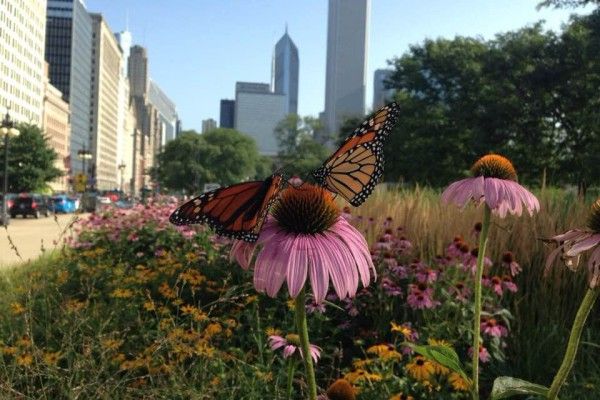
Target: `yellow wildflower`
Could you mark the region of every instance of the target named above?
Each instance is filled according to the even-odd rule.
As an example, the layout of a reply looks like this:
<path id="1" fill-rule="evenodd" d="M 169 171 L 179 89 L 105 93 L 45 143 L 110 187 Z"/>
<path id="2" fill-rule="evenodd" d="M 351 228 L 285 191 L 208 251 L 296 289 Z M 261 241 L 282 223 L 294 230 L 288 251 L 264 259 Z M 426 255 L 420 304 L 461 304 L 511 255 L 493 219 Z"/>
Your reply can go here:
<path id="1" fill-rule="evenodd" d="M 65 302 L 64 305 L 68 312 L 76 312 L 81 310 L 86 306 L 85 302 L 74 299 L 72 299 Z"/>
<path id="2" fill-rule="evenodd" d="M 255 295 L 251 295 L 251 296 L 246 297 L 245 302 L 247 305 L 251 303 L 256 301 L 258 298 L 259 297 Z"/>
<path id="3" fill-rule="evenodd" d="M 57 277 L 57 283 L 60 285 L 64 284 L 67 280 L 69 276 L 69 272 L 67 270 L 63 270 L 63 271 L 58 272 Z"/>
<path id="4" fill-rule="evenodd" d="M 4 355 L 11 356 L 15 355 L 17 351 L 17 348 L 13 346 L 5 346 L 2 348 L 2 352 Z"/>
<path id="5" fill-rule="evenodd" d="M 23 335 L 21 338 L 16 341 L 17 346 L 22 347 L 30 347 L 32 344 L 31 340 L 27 335 Z"/>
<path id="6" fill-rule="evenodd" d="M 468 382 L 456 372 L 452 372 L 448 377 L 448 381 L 454 390 L 459 391 L 468 391 L 470 386 Z"/>
<path id="7" fill-rule="evenodd" d="M 22 366 L 29 366 L 33 363 L 33 358 L 31 354 L 27 353 L 22 353 L 17 356 L 16 361 L 17 365 Z"/>
<path id="8" fill-rule="evenodd" d="M 217 334 L 222 332 L 222 326 L 218 323 L 211 323 L 206 327 L 204 331 L 204 335 L 209 338 Z"/>
<path id="9" fill-rule="evenodd" d="M 10 304 L 11 311 L 13 315 L 18 315 L 22 314 L 25 310 L 25 308 L 19 303 L 15 302 Z"/>
<path id="10" fill-rule="evenodd" d="M 269 336 L 281 336 L 282 333 L 281 330 L 277 329 L 273 327 L 267 327 L 265 330 L 266 335 Z"/>
<path id="11" fill-rule="evenodd" d="M 414 336 L 414 332 L 412 328 L 407 325 L 403 324 L 401 325 L 394 323 L 396 322 L 391 322 L 391 332 L 397 332 L 402 334 L 405 338 L 405 340 L 410 341 L 412 340 Z"/>
<path id="12" fill-rule="evenodd" d="M 163 282 L 158 289 L 161 295 L 166 298 L 170 299 L 174 299 L 176 296 L 175 291 L 169 286 L 167 282 Z"/>
<path id="13" fill-rule="evenodd" d="M 117 298 L 123 298 L 123 299 L 127 298 L 131 298 L 133 295 L 133 291 L 129 289 L 116 288 L 111 294 L 111 296 Z"/>
<path id="14" fill-rule="evenodd" d="M 416 356 L 410 363 L 406 365 L 406 369 L 409 374 L 415 379 L 422 382 L 428 381 L 431 376 L 435 371 L 435 369 L 431 362 L 427 360 L 421 356 Z"/>
<path id="15" fill-rule="evenodd" d="M 367 353 L 376 355 L 382 359 L 401 359 L 402 355 L 396 351 L 393 345 L 389 344 L 380 344 L 369 347 L 367 350 Z"/>
<path id="16" fill-rule="evenodd" d="M 362 369 L 372 363 L 374 361 L 371 359 L 361 359 L 357 360 L 354 360 L 352 364 L 355 369 Z"/>
<path id="17" fill-rule="evenodd" d="M 59 352 L 45 352 L 43 357 L 44 361 L 47 365 L 56 365 L 59 359 L 60 359 L 61 353 Z"/>
<path id="18" fill-rule="evenodd" d="M 146 311 L 151 311 L 155 310 L 155 305 L 153 301 L 146 301 L 143 305 L 143 306 Z"/>
<path id="19" fill-rule="evenodd" d="M 353 384 L 363 381 L 381 381 L 383 377 L 379 374 L 371 373 L 363 369 L 357 369 L 357 370 L 349 372 L 344 375 L 344 379 Z"/>

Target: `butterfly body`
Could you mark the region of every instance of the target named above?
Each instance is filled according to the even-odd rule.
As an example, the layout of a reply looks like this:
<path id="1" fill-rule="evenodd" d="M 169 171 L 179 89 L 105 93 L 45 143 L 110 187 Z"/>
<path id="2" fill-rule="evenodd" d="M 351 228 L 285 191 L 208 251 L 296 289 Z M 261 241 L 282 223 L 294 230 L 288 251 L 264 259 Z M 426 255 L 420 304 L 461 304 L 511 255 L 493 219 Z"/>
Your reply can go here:
<path id="1" fill-rule="evenodd" d="M 257 239 L 269 208 L 277 198 L 282 187 L 283 179 L 281 174 L 277 173 L 263 181 L 257 181 L 245 182 L 207 192 L 189 201 L 181 206 L 172 213 L 169 220 L 176 225 L 183 225 L 205 223 L 215 230 L 217 234 L 228 237 L 254 243 Z"/>
<path id="2" fill-rule="evenodd" d="M 331 191 L 340 195 L 350 202 L 354 206 L 360 206 L 371 193 L 383 174 L 384 159 L 383 154 L 383 142 L 395 124 L 399 108 L 396 103 L 391 103 L 378 110 L 374 115 L 366 120 L 347 137 L 342 145 L 325 161 L 323 165 L 314 171 L 313 175 L 317 183 Z"/>

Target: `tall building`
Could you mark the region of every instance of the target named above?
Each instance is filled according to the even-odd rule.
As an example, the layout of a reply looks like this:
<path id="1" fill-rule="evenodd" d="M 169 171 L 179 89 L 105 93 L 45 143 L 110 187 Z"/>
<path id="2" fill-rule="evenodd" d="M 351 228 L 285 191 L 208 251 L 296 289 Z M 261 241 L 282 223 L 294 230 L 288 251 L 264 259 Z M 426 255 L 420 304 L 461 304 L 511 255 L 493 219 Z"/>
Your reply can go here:
<path id="1" fill-rule="evenodd" d="M 143 46 L 135 45 L 130 48 L 128 63 L 128 75 L 131 87 L 131 96 L 137 96 L 146 98 L 148 90 L 149 81 L 148 72 L 148 58 L 146 49 Z"/>
<path id="2" fill-rule="evenodd" d="M 236 87 L 235 110 L 235 129 L 250 136 L 256 141 L 259 152 L 263 155 L 274 156 L 278 153 L 278 144 L 274 134 L 274 131 L 277 125 L 286 115 L 287 96 L 282 94 L 277 94 L 270 91 L 270 85 L 265 83 L 236 82 Z"/>
<path id="3" fill-rule="evenodd" d="M 171 140 L 175 139 L 177 131 L 177 122 L 178 116 L 175 104 L 164 92 L 158 85 L 156 82 L 151 79 L 149 81 L 148 94 L 147 101 L 157 108 L 160 126 L 160 146 L 163 146 Z"/>
<path id="4" fill-rule="evenodd" d="M 276 44 L 273 56 L 272 67 L 272 85 L 274 93 L 286 95 L 287 99 L 286 104 L 286 114 L 297 114 L 298 106 L 299 59 L 298 50 L 288 33 L 286 25 L 286 30 L 284 34 Z"/>
<path id="5" fill-rule="evenodd" d="M 0 103 L 3 109 L 10 108 L 10 115 L 17 122 L 28 122 L 39 125 L 42 119 L 42 114 L 44 90 L 44 60 L 46 13 L 46 0 L 33 1 L 11 0 L 5 0 L 0 3 Z"/>
<path id="6" fill-rule="evenodd" d="M 62 92 L 63 98 L 70 104 L 71 120 L 71 136 L 70 151 L 71 175 L 83 173 L 83 162 L 77 156 L 80 150 L 89 150 L 91 146 L 90 136 L 92 132 L 91 127 L 91 108 L 90 101 L 91 97 L 92 51 L 92 20 L 81 0 L 48 0 L 47 7 L 45 58 L 49 65 L 49 71 L 50 83 Z"/>
<path id="7" fill-rule="evenodd" d="M 234 128 L 235 118 L 235 100 L 222 99 L 220 102 L 220 119 L 219 126 L 222 128 Z"/>
<path id="8" fill-rule="evenodd" d="M 123 55 L 123 61 L 124 59 L 123 67 L 126 77 L 128 73 L 128 61 L 132 44 L 132 34 L 127 29 L 115 34 L 115 36 L 121 48 Z"/>
<path id="9" fill-rule="evenodd" d="M 385 82 L 390 78 L 394 71 L 390 69 L 378 69 L 374 71 L 373 94 L 373 110 L 376 110 L 380 108 L 392 99 L 394 93 L 394 89 L 387 89 Z"/>
<path id="10" fill-rule="evenodd" d="M 119 109 L 119 86 L 122 58 L 122 53 L 115 37 L 101 14 L 90 14 L 93 22 L 93 42 L 92 61 L 93 65 L 92 86 L 92 162 L 93 168 L 91 185 L 100 190 L 108 190 L 118 188 L 119 180 L 117 166 L 119 162 L 118 158 L 118 133 L 122 131 L 118 121 Z"/>
<path id="11" fill-rule="evenodd" d="M 370 9 L 370 0 L 329 0 L 328 18 L 326 85 L 324 119 L 324 124 L 329 134 L 337 135 L 341 123 L 345 117 L 354 116 L 362 116 L 365 112 L 365 97 L 368 36 L 368 24 Z"/>
<path id="12" fill-rule="evenodd" d="M 69 191 L 70 149 L 70 139 L 71 133 L 69 104 L 62 97 L 62 93 L 49 82 L 48 75 L 48 64 L 46 63 L 45 73 L 43 111 L 41 127 L 49 144 L 57 154 L 55 162 L 55 167 L 62 171 L 64 175 L 56 179 L 49 184 L 54 191 Z"/>
<path id="13" fill-rule="evenodd" d="M 202 123 L 202 133 L 206 133 L 217 128 L 217 123 L 215 119 L 209 118 L 210 119 L 203 120 Z"/>

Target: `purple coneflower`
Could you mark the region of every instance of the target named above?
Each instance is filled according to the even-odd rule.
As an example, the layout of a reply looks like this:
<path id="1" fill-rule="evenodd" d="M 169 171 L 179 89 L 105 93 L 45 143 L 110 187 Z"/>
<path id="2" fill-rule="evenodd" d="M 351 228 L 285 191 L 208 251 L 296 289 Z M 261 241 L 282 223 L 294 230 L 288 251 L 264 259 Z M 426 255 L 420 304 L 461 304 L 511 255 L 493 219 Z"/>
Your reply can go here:
<path id="1" fill-rule="evenodd" d="M 486 363 L 490 361 L 490 355 L 488 351 L 484 346 L 480 345 L 479 348 L 479 360 L 484 363 Z M 473 348 L 469 346 L 468 353 L 471 357 L 473 353 Z"/>
<path id="2" fill-rule="evenodd" d="M 422 283 L 417 284 L 419 285 L 409 284 L 409 293 L 407 297 L 407 302 L 410 307 L 414 309 L 427 309 L 434 308 L 440 304 L 440 302 L 436 301 L 432 298 L 433 294 L 433 289 Z"/>
<path id="3" fill-rule="evenodd" d="M 478 255 L 475 268 L 474 309 L 473 332 L 473 348 L 478 350 L 480 342 L 479 332 L 482 300 L 481 288 L 484 263 L 485 251 L 488 239 L 488 232 L 492 213 L 503 219 L 508 213 L 520 216 L 525 208 L 531 215 L 540 209 L 539 202 L 535 196 L 522 186 L 517 183 L 517 174 L 511 162 L 504 157 L 493 154 L 482 157 L 474 163 L 471 169 L 473 176 L 453 183 L 442 193 L 442 201 L 446 203 L 453 203 L 463 208 L 467 203 L 472 202 L 478 205 L 485 203 L 479 238 Z M 473 393 L 479 395 L 479 358 L 473 353 L 472 362 Z"/>
<path id="4" fill-rule="evenodd" d="M 294 334 L 288 334 L 285 338 L 277 335 L 273 335 L 268 338 L 270 347 L 274 351 L 278 349 L 283 347 L 283 355 L 285 359 L 291 356 L 297 351 L 301 358 L 303 358 L 302 350 L 300 347 L 300 339 L 298 335 Z M 310 351 L 312 359 L 316 363 L 320 357 L 321 350 L 317 345 L 310 344 Z"/>
<path id="5" fill-rule="evenodd" d="M 508 335 L 508 330 L 494 318 L 487 319 L 482 319 L 481 324 L 481 329 L 484 333 L 493 337 L 502 337 Z"/>
<path id="6" fill-rule="evenodd" d="M 546 265 L 546 274 L 559 255 L 564 263 L 570 270 L 575 271 L 578 269 L 581 254 L 589 250 L 591 253 L 587 264 L 589 272 L 589 285 L 591 289 L 600 286 L 600 198 L 592 206 L 592 210 L 588 221 L 588 225 L 587 229 L 572 229 L 563 234 L 552 237 L 550 241 L 555 243 L 559 246 L 552 251 L 547 260 Z"/>
<path id="7" fill-rule="evenodd" d="M 503 218 L 509 213 L 521 216 L 524 207 L 531 215 L 540 208 L 539 202 L 535 196 L 522 186 L 516 182 L 517 178 L 516 172 L 510 161 L 504 157 L 494 154 L 490 154 L 481 158 L 472 166 L 471 170 L 474 176 L 453 183 L 442 193 L 442 201 L 446 203 L 454 203 L 463 208 L 470 201 L 480 204 L 484 201 L 494 213 Z"/>
<path id="8" fill-rule="evenodd" d="M 553 380 L 548 393 L 548 399 L 555 399 L 559 393 L 562 386 L 566 380 L 574 364 L 584 324 L 594 305 L 600 293 L 600 198 L 592 205 L 586 229 L 574 229 L 560 235 L 552 237 L 550 241 L 555 242 L 558 246 L 549 256 L 546 263 L 546 274 L 554 263 L 559 254 L 567 267 L 574 272 L 578 269 L 581 254 L 589 250 L 591 253 L 587 264 L 588 268 L 588 288 L 575 317 L 570 334 L 566 351 L 560 367 Z"/>
<path id="9" fill-rule="evenodd" d="M 264 225 L 256 245 L 262 246 L 256 258 L 254 269 L 254 286 L 260 292 L 265 292 L 274 298 L 286 280 L 290 297 L 295 298 L 304 287 L 308 276 L 314 297 L 317 303 L 322 302 L 327 293 L 330 278 L 338 298 L 353 297 L 356 293 L 360 279 L 364 287 L 369 285 L 371 277 L 371 271 L 375 272 L 367 244 L 363 236 L 341 216 L 339 210 L 328 191 L 305 183 L 301 188 L 290 188 L 284 191 Z M 233 245 L 231 254 L 244 269 L 250 266 L 254 245 L 238 242 Z"/>
<path id="10" fill-rule="evenodd" d="M 522 269 L 519 264 L 515 261 L 513 253 L 509 251 L 506 251 L 502 256 L 502 264 L 505 268 L 509 269 L 511 276 L 515 276 L 519 274 L 522 270 Z"/>

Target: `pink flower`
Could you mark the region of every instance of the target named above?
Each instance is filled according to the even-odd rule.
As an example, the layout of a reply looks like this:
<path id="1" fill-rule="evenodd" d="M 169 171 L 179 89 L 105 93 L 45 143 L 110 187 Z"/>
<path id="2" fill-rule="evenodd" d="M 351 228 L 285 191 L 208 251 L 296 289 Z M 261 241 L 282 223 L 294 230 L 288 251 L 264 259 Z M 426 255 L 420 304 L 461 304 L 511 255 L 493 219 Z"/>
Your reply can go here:
<path id="1" fill-rule="evenodd" d="M 423 283 L 432 283 L 436 281 L 438 277 L 438 272 L 437 270 L 433 270 L 429 268 L 425 268 L 417 272 L 416 277 L 418 282 Z"/>
<path id="2" fill-rule="evenodd" d="M 303 357 L 302 349 L 298 346 L 300 346 L 300 342 L 298 336 L 294 334 L 289 334 L 285 338 L 280 336 L 274 335 L 269 336 L 268 340 L 270 346 L 273 351 L 283 347 L 283 355 L 285 359 L 293 355 L 297 351 L 301 358 Z M 310 348 L 311 357 L 315 363 L 319 360 L 320 356 L 321 348 L 315 345 L 310 344 L 309 348 Z"/>
<path id="3" fill-rule="evenodd" d="M 509 213 L 520 216 L 524 207 L 532 216 L 535 211 L 539 211 L 540 207 L 539 202 L 535 196 L 522 186 L 516 182 L 517 176 L 513 166 L 508 159 L 498 155 L 492 154 L 483 157 L 476 162 L 471 169 L 475 177 L 467 178 L 453 183 L 442 193 L 442 201 L 447 204 L 453 203 L 463 208 L 470 200 L 479 205 L 485 202 L 494 213 L 503 218 Z"/>
<path id="4" fill-rule="evenodd" d="M 481 329 L 484 333 L 493 337 L 500 337 L 508 335 L 508 330 L 501 324 L 496 321 L 496 319 L 492 318 L 486 319 L 488 318 L 482 318 L 481 325 Z"/>
<path id="5" fill-rule="evenodd" d="M 471 293 L 470 289 L 462 282 L 457 282 L 456 284 L 449 289 L 449 292 L 455 295 L 456 299 L 462 302 L 466 302 Z"/>
<path id="6" fill-rule="evenodd" d="M 266 293 L 274 298 L 286 280 L 290 296 L 295 299 L 309 278 L 315 302 L 319 303 L 323 301 L 327 293 L 330 279 L 335 292 L 340 299 L 355 296 L 360 281 L 364 287 L 369 286 L 372 270 L 375 277 L 375 271 L 366 241 L 359 231 L 342 218 L 337 207 L 328 191 L 305 183 L 301 188 L 286 188 L 273 209 L 273 215 L 267 218 L 256 244 L 261 247 L 256 257 L 254 268 L 254 285 L 257 291 Z M 253 251 L 252 245 L 235 243 L 231 255 L 246 269 L 250 264 Z"/>
<path id="7" fill-rule="evenodd" d="M 552 237 L 549 241 L 555 243 L 559 246 L 550 253 L 546 263 L 545 274 L 547 274 L 559 255 L 561 259 L 570 270 L 575 271 L 578 269 L 581 254 L 586 251 L 590 250 L 591 254 L 587 263 L 589 274 L 589 287 L 594 288 L 600 285 L 600 197 L 592 206 L 590 215 L 588 221 L 588 229 L 576 229 L 570 230 L 563 234 Z"/>
<path id="8" fill-rule="evenodd" d="M 410 307 L 414 309 L 430 309 L 435 307 L 441 304 L 440 302 L 436 301 L 432 298 L 433 293 L 433 289 L 427 287 L 427 285 L 421 283 L 417 285 L 409 284 L 409 293 L 407 297 L 407 302 Z"/>
<path id="9" fill-rule="evenodd" d="M 512 252 L 508 251 L 503 254 L 502 259 L 502 264 L 505 268 L 509 269 L 511 276 L 515 276 L 519 274 L 522 270 L 522 269 L 519 264 L 515 261 L 514 256 Z"/>
<path id="10" fill-rule="evenodd" d="M 518 291 L 517 285 L 513 282 L 511 276 L 509 275 L 503 275 L 502 280 L 502 285 L 504 289 L 509 291 L 515 293 Z"/>
<path id="11" fill-rule="evenodd" d="M 488 279 L 484 282 L 484 286 L 487 286 L 491 288 L 498 296 L 502 296 L 504 287 L 503 289 L 502 281 L 498 276 L 494 276 L 490 279 Z"/>
<path id="12" fill-rule="evenodd" d="M 488 351 L 484 346 L 480 345 L 479 348 L 479 358 L 482 363 L 486 363 L 490 361 L 490 355 Z M 473 352 L 473 347 L 469 347 L 468 352 L 469 356 L 472 356 Z"/>

